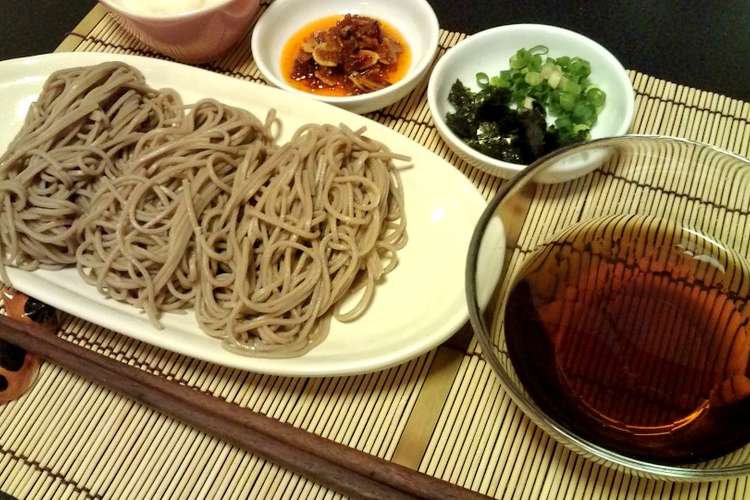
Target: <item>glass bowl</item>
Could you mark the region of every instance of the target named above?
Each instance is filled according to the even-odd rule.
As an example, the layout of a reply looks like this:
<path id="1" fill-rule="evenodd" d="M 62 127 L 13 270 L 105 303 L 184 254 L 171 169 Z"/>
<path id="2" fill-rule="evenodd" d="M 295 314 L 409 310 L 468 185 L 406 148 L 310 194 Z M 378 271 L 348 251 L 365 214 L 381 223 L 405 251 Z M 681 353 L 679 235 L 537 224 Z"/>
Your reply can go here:
<path id="1" fill-rule="evenodd" d="M 484 357 L 513 399 L 531 420 L 561 443 L 596 462 L 640 476 L 675 481 L 712 481 L 750 474 L 750 371 L 748 367 L 750 310 L 750 161 L 718 148 L 678 138 L 634 135 L 601 139 L 562 149 L 538 160 L 501 186 L 478 222 L 469 250 L 466 271 L 466 290 L 471 323 Z M 593 161 L 601 166 L 589 175 L 564 184 L 546 185 L 533 183 L 534 177 L 559 164 Z M 492 294 L 479 288 L 476 279 L 487 259 L 500 259 L 503 265 Z M 487 243 L 499 224 L 503 227 L 506 242 L 503 248 Z M 736 427 L 731 435 L 742 442 L 725 442 L 728 418 Z"/>

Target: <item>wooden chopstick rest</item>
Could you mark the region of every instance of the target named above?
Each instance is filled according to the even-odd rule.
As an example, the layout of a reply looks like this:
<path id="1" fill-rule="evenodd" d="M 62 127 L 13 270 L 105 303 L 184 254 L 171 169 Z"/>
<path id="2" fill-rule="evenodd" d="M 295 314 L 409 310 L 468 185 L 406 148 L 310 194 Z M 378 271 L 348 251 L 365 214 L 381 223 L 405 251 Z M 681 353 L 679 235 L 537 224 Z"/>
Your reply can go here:
<path id="1" fill-rule="evenodd" d="M 38 356 L 10 343 L 0 340 L 0 404 L 4 404 L 20 397 L 32 386 L 37 377 L 41 361 Z M 9 288 L 0 290 L 6 315 L 20 322 L 34 323 L 45 329 L 49 334 L 54 334 L 58 326 L 56 312 L 53 308 L 22 293 Z"/>

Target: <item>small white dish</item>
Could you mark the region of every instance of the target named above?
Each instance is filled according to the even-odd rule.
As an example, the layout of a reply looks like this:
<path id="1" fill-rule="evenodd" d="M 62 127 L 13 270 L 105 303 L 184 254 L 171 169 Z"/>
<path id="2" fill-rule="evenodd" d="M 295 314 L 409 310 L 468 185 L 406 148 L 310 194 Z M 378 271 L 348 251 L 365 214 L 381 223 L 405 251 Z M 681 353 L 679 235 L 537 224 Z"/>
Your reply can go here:
<path id="1" fill-rule="evenodd" d="M 251 46 L 254 59 L 262 75 L 269 83 L 285 90 L 335 105 L 356 113 L 367 113 L 387 106 L 403 98 L 420 82 L 427 72 L 437 49 L 439 37 L 439 25 L 436 15 L 426 0 L 379 0 L 375 2 L 367 0 L 275 0 L 260 18 L 252 33 Z M 291 36 L 311 22 L 325 17 L 349 13 L 367 16 L 382 20 L 396 28 L 405 39 L 411 50 L 411 65 L 402 79 L 386 88 L 362 95 L 337 97 L 316 95 L 293 88 L 282 75 L 280 63 L 283 48 Z"/>
<path id="2" fill-rule="evenodd" d="M 437 63 L 430 78 L 427 96 L 434 123 L 446 143 L 471 165 L 491 174 L 508 179 L 523 169 L 525 165 L 504 162 L 483 154 L 469 147 L 447 127 L 444 116 L 454 108 L 448 103 L 448 95 L 451 87 L 457 78 L 474 91 L 479 90 L 475 75 L 479 72 L 495 75 L 509 67 L 509 59 L 519 48 L 529 48 L 539 45 L 548 47 L 550 57 L 577 56 L 590 61 L 592 73 L 589 80 L 606 93 L 606 104 L 591 132 L 592 139 L 623 135 L 629 131 L 634 115 L 634 92 L 626 71 L 616 58 L 602 46 L 592 40 L 572 31 L 552 26 L 529 24 L 520 24 L 493 28 L 476 34 L 464 40 L 449 50 Z M 579 158 L 567 158 L 565 163 L 546 170 L 536 178 L 535 182 L 546 183 L 565 182 L 590 172 L 602 164 L 607 157 L 602 151 Z"/>
<path id="3" fill-rule="evenodd" d="M 180 61 L 193 64 L 203 63 L 217 58 L 229 50 L 245 33 L 260 7 L 259 0 L 217 0 L 197 7 L 188 3 L 183 11 L 177 1 L 171 6 L 175 13 L 159 13 L 156 4 L 151 10 L 145 2 L 141 5 L 142 9 L 137 9 L 139 4 L 120 0 L 100 0 L 123 28 L 152 49 Z"/>

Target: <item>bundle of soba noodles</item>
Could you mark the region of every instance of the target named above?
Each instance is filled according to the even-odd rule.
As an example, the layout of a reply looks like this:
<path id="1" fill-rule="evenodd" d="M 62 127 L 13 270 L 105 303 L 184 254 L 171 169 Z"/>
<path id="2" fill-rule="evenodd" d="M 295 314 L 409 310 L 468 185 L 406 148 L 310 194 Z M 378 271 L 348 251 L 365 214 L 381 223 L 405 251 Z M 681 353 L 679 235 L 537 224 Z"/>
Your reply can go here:
<path id="1" fill-rule="evenodd" d="M 178 95 L 172 91 L 155 91 L 147 86 L 142 75 L 135 69 L 124 64 L 112 63 L 86 68 L 78 68 L 57 72 L 48 79 L 37 102 L 31 105 L 22 129 L 0 159 L 0 241 L 3 257 L 10 256 L 14 265 L 27 269 L 40 267 L 58 267 L 75 263 L 76 242 L 73 236 L 73 224 L 86 208 L 102 179 L 118 177 L 139 141 L 148 131 L 179 126 L 183 116 L 182 105 Z"/>
<path id="2" fill-rule="evenodd" d="M 143 309 L 157 326 L 160 312 L 193 307 L 200 326 L 210 335 L 221 338 L 228 349 L 248 355 L 289 356 L 303 353 L 324 339 L 332 313 L 345 322 L 360 317 L 372 299 L 376 283 L 398 263 L 396 253 L 406 242 L 402 187 L 392 159 L 398 158 L 383 145 L 345 127 L 309 125 L 298 130 L 290 142 L 278 148 L 270 136 L 273 114 L 263 123 L 248 112 L 207 99 L 187 108 L 186 116 L 173 92 L 148 90 L 136 69 L 113 63 L 53 74 L 31 115 L 57 106 L 61 97 L 75 109 L 88 110 L 65 127 L 55 127 L 53 120 L 45 124 L 49 138 L 38 147 L 32 138 L 40 120 L 30 118 L 3 159 L 0 193 L 3 209 L 0 226 L 5 264 L 26 266 L 76 264 L 82 277 L 103 294 Z M 143 102 L 131 104 L 133 128 L 113 130 L 111 116 L 117 116 L 117 102 L 128 99 L 135 87 Z M 361 289 L 360 299 L 346 310 L 339 310 L 345 297 Z M 16 180 L 37 164 L 39 173 L 22 182 Z M 72 185 L 62 173 L 75 172 L 80 183 Z M 112 98 L 96 100 L 105 84 Z M 47 209 L 52 202 L 69 206 L 69 210 Z M 130 75 L 129 83 L 119 83 L 123 73 Z M 114 90 L 113 78 L 126 90 Z M 77 157 L 68 148 L 86 151 Z"/>
<path id="3" fill-rule="evenodd" d="M 245 158 L 262 162 L 270 141 L 263 124 L 248 112 L 225 106 L 215 100 L 197 102 L 181 127 L 156 130 L 142 138 L 124 173 L 115 178 L 105 180 L 76 226 L 78 246 L 76 260 L 80 274 L 103 294 L 144 309 L 156 325 L 159 311 L 178 309 L 192 305 L 200 283 L 191 213 L 202 213 L 203 203 L 210 202 L 232 183 L 236 169 Z"/>

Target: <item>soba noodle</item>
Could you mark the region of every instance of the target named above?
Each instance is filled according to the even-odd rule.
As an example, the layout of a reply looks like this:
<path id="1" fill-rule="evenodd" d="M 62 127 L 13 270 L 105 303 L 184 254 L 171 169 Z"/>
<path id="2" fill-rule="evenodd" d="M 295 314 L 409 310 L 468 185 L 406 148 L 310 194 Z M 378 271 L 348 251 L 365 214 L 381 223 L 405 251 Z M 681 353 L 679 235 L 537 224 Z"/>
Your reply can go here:
<path id="1" fill-rule="evenodd" d="M 118 63 L 109 63 L 87 68 L 78 68 L 57 72 L 48 79 L 37 102 L 31 105 L 22 129 L 0 159 L 0 250 L 5 257 L 10 256 L 14 265 L 29 270 L 39 267 L 58 267 L 74 263 L 76 247 L 73 225 L 78 216 L 84 211 L 102 179 L 118 177 L 130 157 L 138 140 L 149 131 L 179 125 L 183 115 L 181 101 L 174 91 L 155 91 L 146 86 L 143 76 L 134 68 Z"/>
<path id="2" fill-rule="evenodd" d="M 376 283 L 398 264 L 396 252 L 406 243 L 403 191 L 393 159 L 400 158 L 381 144 L 343 126 L 309 125 L 299 128 L 289 142 L 278 148 L 271 137 L 272 115 L 263 123 L 248 112 L 207 99 L 189 107 L 185 116 L 174 92 L 149 90 L 137 70 L 117 63 L 60 72 L 51 77 L 22 130 L 0 162 L 1 238 L 5 263 L 30 269 L 41 266 L 76 264 L 82 277 L 106 296 L 142 308 L 157 327 L 161 312 L 193 307 L 200 327 L 232 351 L 255 356 L 292 356 L 304 353 L 325 338 L 331 315 L 348 322 L 362 315 L 373 298 Z M 341 306 L 356 291 L 359 295 L 352 305 Z M 119 116 L 127 106 L 129 119 Z"/>
<path id="3" fill-rule="evenodd" d="M 181 129 L 161 129 L 144 136 L 136 146 L 136 153 L 129 163 L 126 172 L 114 179 L 107 179 L 76 226 L 79 244 L 76 256 L 77 267 L 85 280 L 96 286 L 101 293 L 144 309 L 156 326 L 160 311 L 177 309 L 192 305 L 200 280 L 196 260 L 194 235 L 186 205 L 185 186 L 190 185 L 195 197 L 214 198 L 232 182 L 233 172 L 246 156 L 254 155 L 261 162 L 271 141 L 263 124 L 248 112 L 225 106 L 213 100 L 204 100 L 192 107 Z M 202 209 L 202 202 L 192 200 L 198 207 Z"/>

